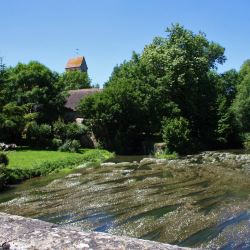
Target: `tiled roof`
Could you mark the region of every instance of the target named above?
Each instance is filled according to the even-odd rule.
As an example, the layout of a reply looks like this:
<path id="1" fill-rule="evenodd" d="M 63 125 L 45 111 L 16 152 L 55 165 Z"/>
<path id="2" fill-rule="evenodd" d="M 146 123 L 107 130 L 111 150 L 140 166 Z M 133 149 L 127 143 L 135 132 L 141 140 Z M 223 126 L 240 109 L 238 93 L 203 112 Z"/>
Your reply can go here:
<path id="1" fill-rule="evenodd" d="M 77 57 L 69 59 L 66 66 L 66 70 L 68 68 L 73 68 L 80 67 L 81 65 L 85 60 L 86 59 L 82 56 L 78 57 Z"/>
<path id="2" fill-rule="evenodd" d="M 75 111 L 77 106 L 80 102 L 80 100 L 84 98 L 89 95 L 102 91 L 102 89 L 96 88 L 88 88 L 90 89 L 85 89 L 71 90 L 69 91 L 69 95 L 66 102 L 65 107 L 70 109 L 74 111 Z"/>

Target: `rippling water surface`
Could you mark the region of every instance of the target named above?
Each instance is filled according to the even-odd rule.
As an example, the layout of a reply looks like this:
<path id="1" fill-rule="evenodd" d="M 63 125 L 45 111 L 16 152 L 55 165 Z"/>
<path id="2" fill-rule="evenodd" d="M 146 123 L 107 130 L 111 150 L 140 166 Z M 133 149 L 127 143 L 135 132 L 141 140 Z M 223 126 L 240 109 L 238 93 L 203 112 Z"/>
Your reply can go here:
<path id="1" fill-rule="evenodd" d="M 44 178 L 38 178 L 30 180 L 7 192 L 0 195 L 0 211 L 15 214 L 32 217 L 55 223 L 73 226 L 86 230 L 91 230 L 129 236 L 192 247 L 203 247 L 211 249 L 250 249 L 250 191 L 249 174 L 239 169 L 228 168 L 224 164 L 198 165 L 179 165 L 177 161 L 173 164 L 151 164 L 141 167 L 130 165 L 110 166 L 80 169 L 70 175 L 58 179 Z"/>

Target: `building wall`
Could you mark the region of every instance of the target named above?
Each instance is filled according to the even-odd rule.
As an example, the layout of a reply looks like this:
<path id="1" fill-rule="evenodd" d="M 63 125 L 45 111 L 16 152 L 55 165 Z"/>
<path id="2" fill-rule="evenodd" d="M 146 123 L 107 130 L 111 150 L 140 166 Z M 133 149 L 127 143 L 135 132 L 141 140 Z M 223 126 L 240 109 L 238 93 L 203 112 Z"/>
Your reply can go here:
<path id="1" fill-rule="evenodd" d="M 81 71 L 82 71 L 80 67 L 76 67 L 72 68 L 66 68 L 66 71 L 78 71 L 76 70 Z"/>
<path id="2" fill-rule="evenodd" d="M 87 68 L 86 64 L 83 64 L 79 67 L 66 68 L 66 71 L 76 71 L 87 72 Z"/>

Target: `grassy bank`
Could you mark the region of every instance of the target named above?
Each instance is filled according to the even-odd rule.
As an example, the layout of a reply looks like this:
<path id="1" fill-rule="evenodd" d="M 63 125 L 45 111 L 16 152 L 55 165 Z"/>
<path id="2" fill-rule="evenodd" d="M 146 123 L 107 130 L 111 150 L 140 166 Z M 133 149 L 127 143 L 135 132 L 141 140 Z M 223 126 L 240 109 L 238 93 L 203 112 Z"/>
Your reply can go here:
<path id="1" fill-rule="evenodd" d="M 176 153 L 169 153 L 159 152 L 161 153 L 156 153 L 154 156 L 157 158 L 162 159 L 166 159 L 170 160 L 172 159 L 176 159 L 178 158 L 178 154 Z"/>
<path id="2" fill-rule="evenodd" d="M 66 171 L 80 165 L 83 165 L 89 163 L 99 163 L 113 156 L 113 154 L 105 150 L 95 149 L 83 149 L 78 153 L 60 152 L 58 151 L 40 150 L 24 149 L 20 149 L 16 151 L 12 151 L 8 152 L 9 164 L 7 168 L 7 183 L 15 183 L 32 177 L 46 175 L 50 173 L 61 171 Z"/>

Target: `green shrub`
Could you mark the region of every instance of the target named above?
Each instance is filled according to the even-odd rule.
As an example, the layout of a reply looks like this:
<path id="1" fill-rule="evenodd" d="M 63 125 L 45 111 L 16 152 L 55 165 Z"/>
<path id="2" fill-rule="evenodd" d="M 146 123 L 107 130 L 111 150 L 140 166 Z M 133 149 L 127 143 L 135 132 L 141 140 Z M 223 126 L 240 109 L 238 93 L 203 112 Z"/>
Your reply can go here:
<path id="1" fill-rule="evenodd" d="M 5 186 L 6 182 L 6 166 L 8 165 L 9 161 L 9 160 L 6 154 L 1 152 L 0 153 L 0 190 Z"/>
<path id="2" fill-rule="evenodd" d="M 55 138 L 63 140 L 63 141 L 66 140 L 67 136 L 67 125 L 61 120 L 57 120 L 59 121 L 54 122 L 52 126 L 53 128 L 53 133 Z"/>
<path id="3" fill-rule="evenodd" d="M 34 122 L 29 123 L 26 130 L 26 138 L 28 143 L 33 146 L 40 147 L 51 147 L 57 149 L 66 143 L 65 148 L 67 148 L 68 143 L 65 142 L 68 140 L 71 141 L 75 140 L 79 140 L 81 136 L 87 133 L 88 129 L 85 125 L 74 122 L 66 124 L 62 120 L 58 120 L 51 125 L 45 124 L 38 124 Z M 78 147 L 74 141 L 72 146 L 68 146 L 70 148 Z"/>
<path id="4" fill-rule="evenodd" d="M 47 124 L 41 124 L 39 127 L 39 135 L 42 137 L 50 137 L 51 135 L 52 129 L 51 131 L 51 126 Z"/>
<path id="5" fill-rule="evenodd" d="M 42 124 L 40 125 L 35 122 L 33 122 L 28 125 L 26 134 L 26 138 L 32 145 L 41 147 L 45 146 L 49 146 L 51 142 L 52 133 L 52 129 L 50 125 L 46 124 Z"/>
<path id="6" fill-rule="evenodd" d="M 10 184 L 15 184 L 27 179 L 34 177 L 36 177 L 41 176 L 41 172 L 40 169 L 27 169 L 11 168 L 7 168 L 6 171 L 6 178 L 5 178 L 7 183 Z"/>
<path id="7" fill-rule="evenodd" d="M 78 124 L 74 122 L 75 123 L 71 123 L 67 124 L 67 131 L 66 136 L 67 134 L 67 139 L 72 140 L 76 140 L 78 139 L 83 135 L 87 133 L 87 128 L 86 126 L 82 124 Z"/>
<path id="8" fill-rule="evenodd" d="M 249 141 L 245 141 L 244 144 L 244 148 L 248 151 L 250 151 L 250 139 Z"/>
<path id="9" fill-rule="evenodd" d="M 162 145 L 159 147 L 158 148 L 155 144 L 154 151 L 154 157 L 161 159 L 174 159 L 178 158 L 178 154 L 177 153 L 172 151 L 170 152 L 168 148 L 166 148 L 166 145 Z"/>
<path id="10" fill-rule="evenodd" d="M 242 139 L 245 150 L 250 151 L 250 133 L 244 133 L 242 136 L 241 135 Z"/>
<path id="11" fill-rule="evenodd" d="M 165 151 L 161 151 L 163 152 L 157 152 L 154 156 L 157 158 L 162 159 L 166 159 L 170 160 L 172 159 L 176 159 L 178 158 L 178 154 L 175 152 L 169 153 L 171 152 Z"/>
<path id="12" fill-rule="evenodd" d="M 0 164 L 2 164 L 6 166 L 8 165 L 9 161 L 9 160 L 6 154 L 5 153 L 1 153 L 0 151 Z"/>
<path id="13" fill-rule="evenodd" d="M 59 120 L 54 123 L 53 124 L 53 129 L 54 137 L 63 140 L 61 141 L 72 140 L 78 140 L 81 136 L 86 134 L 88 130 L 88 129 L 85 125 L 74 122 L 66 124 L 63 121 Z"/>
<path id="14" fill-rule="evenodd" d="M 189 122 L 185 119 L 182 117 L 179 118 L 167 119 L 165 119 L 162 123 L 162 134 L 164 142 L 166 143 L 167 149 L 170 152 L 177 152 L 183 155 L 186 151 L 187 153 L 187 148 L 190 138 Z"/>
<path id="15" fill-rule="evenodd" d="M 37 123 L 35 122 L 31 122 L 27 125 L 26 132 L 26 139 L 29 140 L 35 140 L 36 137 L 39 132 L 37 131 L 39 131 L 39 127 Z"/>
<path id="16" fill-rule="evenodd" d="M 54 149 L 58 149 L 61 145 L 62 147 L 63 141 L 61 139 L 53 138 L 52 142 L 52 146 Z"/>
<path id="17" fill-rule="evenodd" d="M 6 181 L 6 165 L 4 164 L 0 164 L 0 192 L 1 190 L 5 185 Z"/>
<path id="18" fill-rule="evenodd" d="M 60 151 L 78 152 L 79 152 L 79 150 L 81 146 L 80 142 L 77 140 L 66 140 L 66 142 L 60 147 L 59 148 Z"/>
<path id="19" fill-rule="evenodd" d="M 45 161 L 39 164 L 36 168 L 38 171 L 39 169 L 39 175 L 47 175 L 48 173 L 57 172 L 65 168 L 73 168 L 73 167 L 82 163 L 86 161 L 84 160 L 86 159 L 79 157 L 80 158 L 70 157 L 68 159 L 53 161 L 54 162 L 46 161 Z"/>

